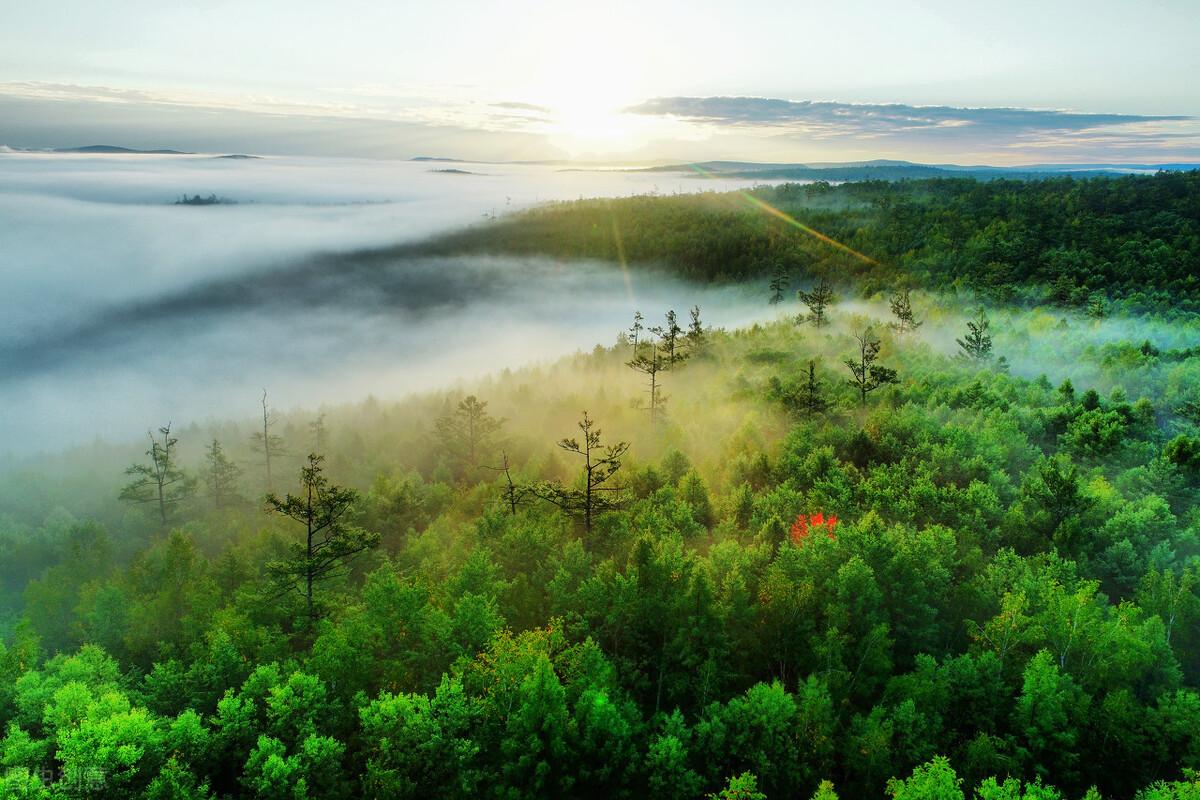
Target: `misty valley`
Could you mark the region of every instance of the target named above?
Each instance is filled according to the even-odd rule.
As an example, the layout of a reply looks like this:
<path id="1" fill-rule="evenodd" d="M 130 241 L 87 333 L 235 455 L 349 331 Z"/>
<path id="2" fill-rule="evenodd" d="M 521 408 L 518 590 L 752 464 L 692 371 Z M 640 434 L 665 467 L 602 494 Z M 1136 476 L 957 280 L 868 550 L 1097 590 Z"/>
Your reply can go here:
<path id="1" fill-rule="evenodd" d="M 719 162 L 685 171 L 565 168 L 561 165 L 95 152 L 0 152 L 0 254 L 0 360 L 0 798 L 232 798 L 856 798 L 1022 800 L 1196 797 L 1200 750 L 1200 171 L 980 172 L 868 163 L 837 168 L 843 181 Z"/>

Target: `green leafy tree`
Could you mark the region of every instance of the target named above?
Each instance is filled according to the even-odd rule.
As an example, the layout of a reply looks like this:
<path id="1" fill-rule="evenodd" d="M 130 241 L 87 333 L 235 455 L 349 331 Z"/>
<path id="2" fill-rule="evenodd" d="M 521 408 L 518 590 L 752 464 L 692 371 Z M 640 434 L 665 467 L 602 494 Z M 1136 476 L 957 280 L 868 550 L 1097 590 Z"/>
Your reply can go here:
<path id="1" fill-rule="evenodd" d="M 315 600 L 315 590 L 319 583 L 345 571 L 352 558 L 378 545 L 380 536 L 350 524 L 346 515 L 358 496 L 354 490 L 332 485 L 323 474 L 323 456 L 310 454 L 307 465 L 301 469 L 300 495 L 288 494 L 282 499 L 271 493 L 266 498 L 269 511 L 289 518 L 304 526 L 303 542 L 290 544 L 290 558 L 269 562 L 267 569 L 278 596 L 297 591 L 304 597 L 306 616 L 311 625 L 317 619 L 318 609 Z"/>

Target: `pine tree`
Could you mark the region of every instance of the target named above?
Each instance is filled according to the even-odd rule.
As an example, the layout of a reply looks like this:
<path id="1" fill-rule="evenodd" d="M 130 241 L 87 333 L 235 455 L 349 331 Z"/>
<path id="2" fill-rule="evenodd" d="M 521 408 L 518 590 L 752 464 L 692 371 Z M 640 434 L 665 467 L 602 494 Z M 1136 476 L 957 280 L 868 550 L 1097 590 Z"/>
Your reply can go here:
<path id="1" fill-rule="evenodd" d="M 868 328 L 861 334 L 856 334 L 855 338 L 859 344 L 858 359 L 852 358 L 843 361 L 852 373 L 852 378 L 847 381 L 859 391 L 861 404 L 865 406 L 868 394 L 887 384 L 898 383 L 897 375 L 895 370 L 876 364 L 882 343 L 873 337 L 872 329 Z"/>
<path id="2" fill-rule="evenodd" d="M 832 286 L 823 277 L 818 284 L 810 291 L 798 290 L 798 299 L 809 308 L 809 315 L 800 315 L 797 320 L 798 325 L 808 321 L 816 327 L 822 327 L 828 324 L 826 313 L 827 307 L 833 303 L 833 297 Z"/>
<path id="3" fill-rule="evenodd" d="M 662 355 L 662 369 L 668 370 L 685 361 L 687 356 L 680 344 L 680 337 L 684 330 L 678 325 L 676 313 L 673 309 L 666 313 L 666 325 L 649 329 L 653 333 L 659 337 L 659 345 Z"/>
<path id="4" fill-rule="evenodd" d="M 781 262 L 776 262 L 775 271 L 771 279 L 769 286 L 771 293 L 770 304 L 776 305 L 783 301 L 785 291 L 788 285 L 790 278 L 788 271 Z"/>
<path id="5" fill-rule="evenodd" d="M 830 405 L 824 394 L 823 382 L 817 378 L 815 370 L 815 360 L 810 360 L 805 380 L 797 392 L 795 400 L 797 406 L 805 411 L 807 417 L 827 411 Z"/>
<path id="6" fill-rule="evenodd" d="M 924 322 L 916 320 L 910 301 L 910 289 L 906 288 L 893 294 L 890 299 L 890 305 L 892 313 L 896 318 L 895 322 L 891 323 L 891 327 L 900 333 L 905 333 L 917 330 Z"/>
<path id="7" fill-rule="evenodd" d="M 975 318 L 967 321 L 968 333 L 963 339 L 956 339 L 963 357 L 978 360 L 985 360 L 990 359 L 992 351 L 992 338 L 988 332 L 989 322 L 984 309 L 980 307 Z"/>
<path id="8" fill-rule="evenodd" d="M 701 309 L 697 304 L 690 309 L 690 322 L 686 337 L 687 351 L 689 356 L 693 354 L 701 352 L 707 343 L 707 333 L 702 323 L 700 315 Z"/>
<path id="9" fill-rule="evenodd" d="M 171 510 L 195 493 L 196 480 L 177 467 L 175 460 L 175 450 L 178 440 L 171 435 L 171 424 L 158 428 L 159 438 L 152 432 L 147 432 L 151 442 L 151 448 L 146 452 L 150 462 L 132 465 L 125 470 L 126 474 L 136 478 L 121 490 L 119 497 L 123 501 L 141 504 L 156 503 L 160 514 L 161 524 L 165 527 Z"/>
<path id="10" fill-rule="evenodd" d="M 240 504 L 245 500 L 237 492 L 237 484 L 243 470 L 227 457 L 218 440 L 214 438 L 205 455 L 207 466 L 204 479 L 208 495 L 215 508 L 219 510 Z"/>
<path id="11" fill-rule="evenodd" d="M 641 340 L 640 335 L 644 328 L 642 324 L 644 318 L 640 311 L 635 311 L 633 324 L 628 331 L 631 337 L 633 358 L 636 358 L 639 354 L 639 347 Z"/>
<path id="12" fill-rule="evenodd" d="M 568 513 L 582 518 L 586 532 L 591 533 L 595 517 L 599 513 L 619 507 L 619 487 L 608 483 L 621 468 L 621 459 L 630 447 L 628 441 L 609 446 L 602 445 L 600 430 L 585 410 L 578 425 L 583 434 L 582 440 L 574 438 L 564 438 L 558 442 L 558 447 L 583 458 L 582 488 L 567 487 L 559 483 L 544 483 L 534 489 L 537 495 Z"/>
<path id="13" fill-rule="evenodd" d="M 300 493 L 296 495 L 288 494 L 283 499 L 268 493 L 266 500 L 269 512 L 285 516 L 305 526 L 304 541 L 290 544 L 290 557 L 268 563 L 267 571 L 272 580 L 277 597 L 295 591 L 304 596 L 306 616 L 310 625 L 316 621 L 318 613 L 315 601 L 316 585 L 345 571 L 353 557 L 378 545 L 380 536 L 357 527 L 346 521 L 347 514 L 358 495 L 354 490 L 333 485 L 324 477 L 322 468 L 323 456 L 309 454 L 307 466 L 302 467 Z"/>
<path id="14" fill-rule="evenodd" d="M 477 396 L 469 395 L 458 403 L 456 410 L 451 414 L 439 418 L 435 423 L 437 434 L 446 450 L 452 455 L 466 468 L 478 467 L 480 453 L 502 426 L 504 421 L 492 417 L 487 411 L 487 402 L 478 400 Z"/>

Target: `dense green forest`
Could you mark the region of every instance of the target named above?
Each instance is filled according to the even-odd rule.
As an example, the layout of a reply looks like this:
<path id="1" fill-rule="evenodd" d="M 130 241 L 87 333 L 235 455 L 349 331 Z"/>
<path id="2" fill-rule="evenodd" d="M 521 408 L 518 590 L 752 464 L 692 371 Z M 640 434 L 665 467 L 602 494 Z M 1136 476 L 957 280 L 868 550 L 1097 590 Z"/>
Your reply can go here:
<path id="1" fill-rule="evenodd" d="M 661 265 L 698 280 L 746 280 L 782 271 L 798 276 L 822 275 L 866 293 L 886 291 L 901 280 L 931 289 L 969 291 L 1005 301 L 1045 302 L 1084 309 L 1091 303 L 1117 299 L 1130 312 L 1169 308 L 1200 312 L 1200 172 L 1166 172 L 1117 178 L 977 181 L 969 178 L 890 182 L 787 184 L 736 193 L 708 193 L 555 203 L 422 245 L 436 252 L 475 251 L 533 253 Z M 762 208 L 764 203 L 856 251 L 857 255 L 832 247 Z"/>
<path id="2" fill-rule="evenodd" d="M 752 195 L 862 255 L 832 246 L 738 194 L 581 201 L 525 212 L 420 246 L 446 252 L 504 251 L 605 259 L 761 286 L 764 322 L 738 331 L 706 327 L 702 310 L 644 308 L 612 342 L 553 364 L 503 372 L 460 389 L 394 401 L 277 414 L 265 395 L 260 419 L 178 427 L 154 419 L 146 442 L 88 446 L 7 471 L 0 491 L 0 798 L 43 798 L 656 797 L 667 798 L 1191 798 L 1200 797 L 1200 318 L 1193 316 L 1200 251 L 1200 174 L 1115 179 L 777 186 Z"/>

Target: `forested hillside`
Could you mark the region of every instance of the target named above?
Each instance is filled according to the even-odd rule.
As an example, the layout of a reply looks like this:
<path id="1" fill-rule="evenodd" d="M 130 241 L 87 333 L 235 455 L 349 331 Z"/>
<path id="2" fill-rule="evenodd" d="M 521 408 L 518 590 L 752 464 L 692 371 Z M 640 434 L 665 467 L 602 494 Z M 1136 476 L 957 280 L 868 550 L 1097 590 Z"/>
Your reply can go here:
<path id="1" fill-rule="evenodd" d="M 701 797 L 750 798 L 1186 798 L 1200 794 L 1200 354 L 1193 308 L 1200 243 L 1200 175 L 1029 183 L 955 181 L 765 188 L 755 196 L 862 255 L 835 248 L 738 196 L 650 197 L 565 204 L 512 216 L 421 247 L 446 252 L 502 250 L 656 265 L 705 279 L 751 280 L 761 288 L 765 323 L 737 331 L 708 328 L 703 309 L 630 308 L 630 328 L 590 352 L 433 395 L 276 415 L 265 396 L 262 419 L 178 427 L 156 419 L 143 445 L 96 445 L 7 473 L 0 494 L 0 798 Z"/>
<path id="2" fill-rule="evenodd" d="M 739 280 L 767 276 L 782 270 L 798 278 L 824 276 L 870 294 L 905 280 L 932 289 L 971 289 L 1005 301 L 1016 298 L 1085 309 L 1091 301 L 1120 299 L 1133 311 L 1171 307 L 1196 312 L 1200 298 L 1200 172 L 1164 172 L 1147 176 L 1048 179 L 1034 182 L 936 179 L 922 181 L 789 184 L 737 193 L 638 197 L 552 204 L 426 244 L 428 250 L 536 253 L 657 264 L 700 280 Z M 766 205 L 857 252 L 848 252 L 799 229 Z"/>

